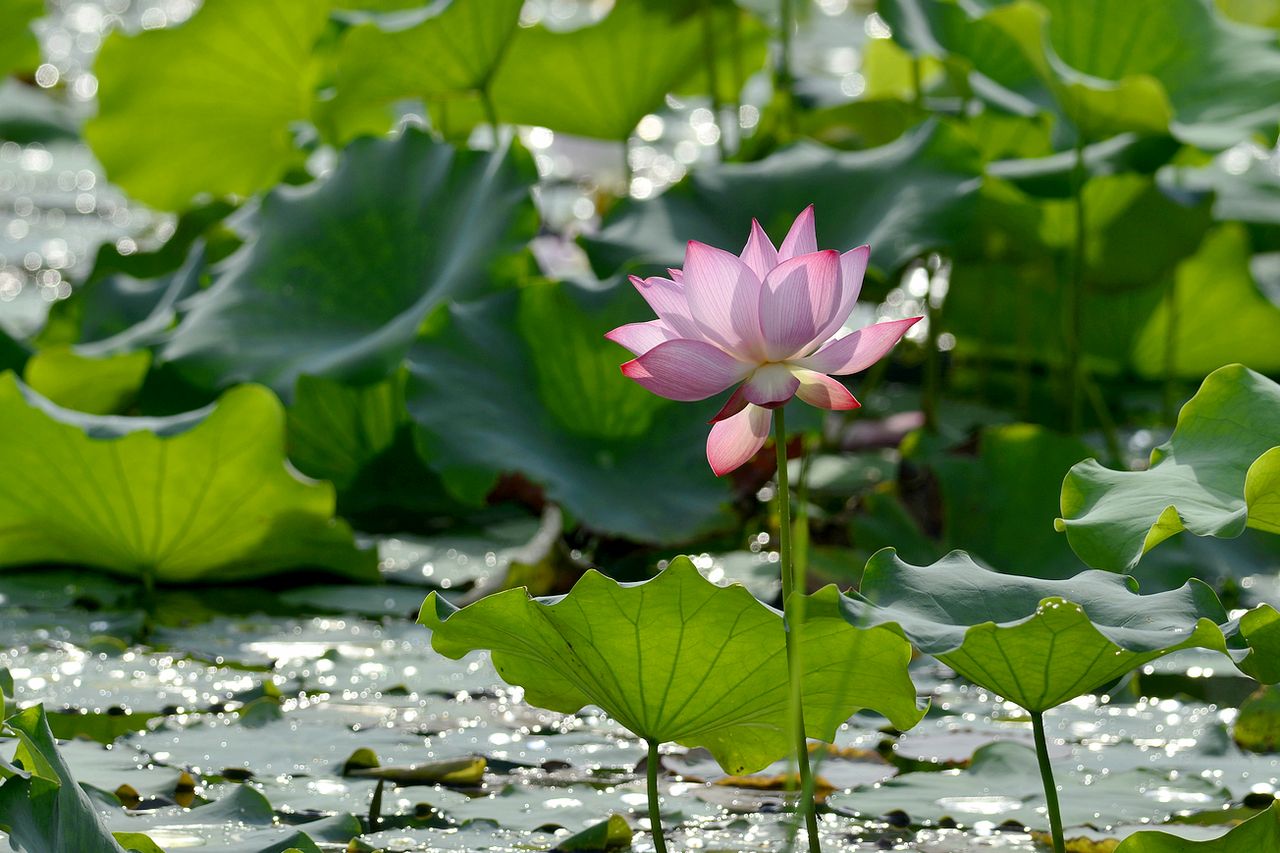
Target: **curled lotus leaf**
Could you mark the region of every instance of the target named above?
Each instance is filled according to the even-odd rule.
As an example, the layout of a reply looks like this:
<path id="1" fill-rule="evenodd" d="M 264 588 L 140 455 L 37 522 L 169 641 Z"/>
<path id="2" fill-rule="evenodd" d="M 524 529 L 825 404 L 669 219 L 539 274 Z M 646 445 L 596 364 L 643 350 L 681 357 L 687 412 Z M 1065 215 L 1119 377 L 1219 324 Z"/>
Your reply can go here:
<path id="1" fill-rule="evenodd" d="M 1182 408 L 1170 440 L 1153 451 L 1149 470 L 1138 472 L 1108 470 L 1095 460 L 1080 462 L 1069 471 L 1062 487 L 1061 517 L 1056 523 L 1080 558 L 1092 566 L 1120 570 L 1134 568 L 1146 552 L 1183 529 L 1199 536 L 1237 538 L 1247 527 L 1280 534 L 1280 385 L 1239 364 L 1221 367 L 1208 376 L 1195 396 Z"/>
<path id="2" fill-rule="evenodd" d="M 979 565 L 967 553 L 955 550 L 930 566 L 915 566 L 901 560 L 893 549 L 883 549 L 867 563 L 860 592 L 819 602 L 840 611 L 851 624 L 892 628 L 966 678 L 1033 712 L 1043 712 L 1102 686 L 1145 663 L 1184 648 L 1203 648 L 1226 653 L 1242 671 L 1265 680 L 1271 675 L 1271 648 L 1251 647 L 1247 640 L 1268 633 L 1261 624 L 1231 621 L 1211 588 L 1197 579 L 1173 591 L 1140 595 L 1132 578 L 1103 571 L 1087 571 L 1061 581 L 1002 574 Z"/>
<path id="3" fill-rule="evenodd" d="M 459 610 L 433 592 L 425 601 L 418 621 L 433 630 L 432 647 L 455 660 L 476 649 L 490 649 L 495 668 L 505 681 L 523 687 L 529 704 L 569 714 L 595 704 L 642 739 L 707 748 L 726 771 L 736 774 L 758 770 L 788 754 L 790 748 L 787 661 L 782 613 L 758 601 L 742 585 L 718 586 L 705 579 L 687 558 L 679 557 L 650 582 L 622 584 L 589 570 L 566 596 L 533 598 L 522 588 L 496 593 Z M 840 725 L 859 709 L 877 710 L 899 729 L 911 728 L 921 717 L 907 670 L 911 648 L 896 633 L 883 628 L 857 629 L 838 617 L 817 615 L 807 620 L 801 635 L 805 723 L 808 736 L 831 741 Z"/>
<path id="4" fill-rule="evenodd" d="M 1234 827 L 1220 837 L 1204 840 L 1193 840 L 1163 831 L 1142 831 L 1129 836 L 1115 849 L 1115 853 L 1248 853 L 1280 849 L 1280 808 L 1273 806 Z"/>
<path id="5" fill-rule="evenodd" d="M 241 579 L 307 567 L 368 580 L 378 577 L 374 552 L 357 550 L 349 526 L 334 517 L 334 490 L 330 483 L 305 480 L 290 470 L 285 461 L 285 411 L 277 398 L 262 386 L 242 385 L 228 391 L 210 407 L 166 418 L 99 416 L 62 409 L 8 374 L 0 374 L 0 415 L 9 436 L 0 446 L 0 468 L 9 474 L 0 480 L 0 566 L 57 563 L 90 566 L 119 575 L 173 582 Z"/>

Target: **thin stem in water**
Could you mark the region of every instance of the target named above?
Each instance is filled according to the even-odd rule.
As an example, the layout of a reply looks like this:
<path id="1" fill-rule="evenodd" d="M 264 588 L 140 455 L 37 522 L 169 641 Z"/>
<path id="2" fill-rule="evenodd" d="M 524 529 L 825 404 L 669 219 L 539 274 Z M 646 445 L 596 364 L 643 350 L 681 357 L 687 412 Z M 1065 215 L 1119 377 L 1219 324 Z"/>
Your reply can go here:
<path id="1" fill-rule="evenodd" d="M 658 748 L 659 744 L 654 741 L 648 741 L 648 758 L 646 764 L 649 814 L 652 834 L 656 853 L 666 853 L 666 847 L 661 820 L 658 785 L 658 775 L 661 764 Z"/>
<path id="2" fill-rule="evenodd" d="M 777 457 L 779 544 L 790 693 L 791 718 L 795 743 L 795 756 L 800 776 L 801 788 L 796 810 L 805 823 L 810 853 L 821 853 L 814 799 L 814 782 L 810 766 L 803 712 L 802 667 L 799 633 L 804 620 L 804 576 L 797 573 L 793 558 L 789 487 L 787 464 L 787 437 L 785 423 L 785 406 L 774 410 L 775 445 Z"/>
<path id="3" fill-rule="evenodd" d="M 1052 772 L 1043 722 L 1043 712 L 1031 711 L 1031 717 L 1035 740 L 1035 744 L 1045 795 L 1053 845 L 1055 853 L 1065 853 L 1065 844 L 1057 791 Z"/>

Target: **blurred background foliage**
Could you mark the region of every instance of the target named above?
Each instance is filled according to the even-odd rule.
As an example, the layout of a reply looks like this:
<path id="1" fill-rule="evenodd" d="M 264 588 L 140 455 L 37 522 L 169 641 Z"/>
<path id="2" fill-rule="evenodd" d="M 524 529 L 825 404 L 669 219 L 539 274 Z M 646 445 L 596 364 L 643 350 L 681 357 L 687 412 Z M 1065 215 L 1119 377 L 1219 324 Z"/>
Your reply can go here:
<path id="1" fill-rule="evenodd" d="M 999 571 L 1064 578 L 1083 566 L 1054 526 L 1064 474 L 1085 458 L 1138 469 L 1171 431 L 1177 410 L 1210 371 L 1232 362 L 1280 375 L 1280 4 L 1274 0 L 574 0 L 85 2 L 0 0 L 0 310 L 0 402 L 6 430 L 0 501 L 21 523 L 0 527 L 0 565 L 71 562 L 160 582 L 217 582 L 306 567 L 374 579 L 376 556 L 352 533 L 473 531 L 536 516 L 555 527 L 541 570 L 511 577 L 550 592 L 593 563 L 620 577 L 641 577 L 678 551 L 726 556 L 747 575 L 770 541 L 771 454 L 719 481 L 702 459 L 706 422 L 719 401 L 680 406 L 645 393 L 618 373 L 626 354 L 601 334 L 649 313 L 625 279 L 679 264 L 689 238 L 737 250 L 755 216 L 777 240 L 797 211 L 814 202 L 822 247 L 872 246 L 871 272 L 852 325 L 924 313 L 894 358 L 851 382 L 865 408 L 806 421 L 794 447 L 806 555 L 813 579 L 854 583 L 867 555 L 888 544 L 916 563 L 960 547 Z M 1249 532 L 1235 540 L 1174 539 L 1138 567 L 1145 591 L 1198 575 L 1236 589 L 1280 564 L 1276 543 Z M 317 484 L 283 476 L 284 460 Z"/>

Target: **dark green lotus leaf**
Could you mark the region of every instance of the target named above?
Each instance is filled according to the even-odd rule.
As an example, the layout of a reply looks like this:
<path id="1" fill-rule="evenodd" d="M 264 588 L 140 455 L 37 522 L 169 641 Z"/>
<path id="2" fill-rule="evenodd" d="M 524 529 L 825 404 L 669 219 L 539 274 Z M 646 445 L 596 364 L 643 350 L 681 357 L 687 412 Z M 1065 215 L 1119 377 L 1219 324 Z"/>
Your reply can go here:
<path id="1" fill-rule="evenodd" d="M 491 649 L 494 665 L 504 680 L 524 687 L 528 703 L 568 714 L 594 703 L 642 739 L 705 747 L 730 774 L 755 771 L 786 755 L 790 749 L 788 683 L 782 614 L 758 601 L 741 586 L 718 587 L 704 578 L 687 558 L 679 558 L 650 582 L 623 585 L 590 570 L 565 597 L 530 598 L 523 589 L 508 589 L 459 610 L 433 593 L 424 602 L 419 621 L 433 630 L 432 647 L 448 657 L 459 658 L 476 649 Z M 837 616 L 808 620 L 802 635 L 806 729 L 810 737 L 829 740 L 854 711 L 867 707 L 885 715 L 898 729 L 910 728 L 921 716 L 907 671 L 910 648 L 892 631 L 854 629 Z M 838 598 L 834 586 L 817 595 Z"/>
<path id="2" fill-rule="evenodd" d="M 979 183 L 977 154 L 959 133 L 944 125 L 929 123 L 886 146 L 861 152 L 841 152 L 808 142 L 792 146 L 758 162 L 725 164 L 698 170 L 656 199 L 618 204 L 596 235 L 583 239 L 595 269 L 603 275 L 627 264 L 657 267 L 681 266 L 687 240 L 696 240 L 737 251 L 755 216 L 777 240 L 804 206 L 815 203 L 819 246 L 844 249 L 870 242 L 873 262 L 883 271 L 892 271 L 926 251 L 951 246 L 964 239 Z"/>
<path id="3" fill-rule="evenodd" d="M 1076 233 L 1074 202 L 1070 199 L 1034 198 L 1002 182 L 988 182 L 980 195 L 975 239 L 958 246 L 944 313 L 947 329 L 957 336 L 956 355 L 967 359 L 1059 365 L 1065 359 L 1061 320 L 1070 305 L 1064 279 L 1069 274 Z M 1116 375 L 1132 367 L 1135 343 L 1144 334 L 1168 289 L 1168 279 L 1196 250 L 1211 224 L 1208 202 L 1187 205 L 1167 195 L 1150 176 L 1119 174 L 1093 178 L 1085 184 L 1086 236 L 1081 346 L 1091 374 Z M 1132 251 L 1135 244 L 1145 247 L 1142 253 Z"/>
<path id="4" fill-rule="evenodd" d="M 1006 741 L 987 744 L 975 750 L 968 769 L 938 772 L 925 770 L 903 774 L 874 786 L 865 786 L 829 797 L 828 805 L 837 810 L 877 818 L 895 811 L 904 811 L 915 824 L 947 817 L 969 828 L 979 821 L 1013 821 L 1033 829 L 1048 830 L 1041 777 L 1035 751 L 1024 744 Z M 1063 776 L 1058 782 L 1064 824 L 1069 827 L 1086 825 L 1109 826 L 1171 816 L 1183 802 L 1225 803 L 1230 796 L 1213 782 L 1190 775 L 1175 779 L 1149 768 L 1088 776 L 1075 773 Z"/>
<path id="5" fill-rule="evenodd" d="M 451 307 L 446 323 L 433 330 L 410 352 L 407 397 L 409 412 L 418 426 L 422 457 L 452 484 L 464 477 L 479 484 L 471 497 L 482 497 L 496 473 L 519 472 L 545 488 L 547 496 L 592 529 L 652 542 L 680 542 L 724 524 L 729 483 L 714 476 L 704 458 L 708 423 L 716 404 L 681 404 L 659 398 L 621 376 L 618 366 L 628 354 L 602 337 L 610 329 L 644 315 L 645 307 L 635 291 L 625 284 L 600 291 L 545 281 L 471 305 Z"/>
<path id="6" fill-rule="evenodd" d="M 1137 80 L 1147 76 L 1159 82 L 1174 109 L 1173 133 L 1184 141 L 1206 148 L 1226 148 L 1247 137 L 1253 129 L 1273 128 L 1280 117 L 1280 51 L 1275 32 L 1228 22 L 1215 8 L 1212 0 L 1036 0 L 1050 11 L 1047 34 L 1057 55 L 1070 67 L 1089 76 L 1112 81 Z"/>
<path id="7" fill-rule="evenodd" d="M 30 851 L 76 851 L 80 853 L 125 853 L 102 822 L 91 800 L 75 781 L 68 766 L 59 753 L 42 706 L 37 705 L 16 714 L 0 723 L 0 732 L 17 737 L 18 746 L 13 765 L 0 758 L 0 829 L 7 833 L 14 848 Z"/>
<path id="8" fill-rule="evenodd" d="M 196 384 L 213 388 L 251 379 L 271 385 L 282 397 L 292 395 L 298 377 L 305 374 L 364 384 L 379 381 L 397 369 L 428 313 L 437 305 L 490 292 L 503 277 L 500 267 L 531 238 L 537 225 L 528 190 L 535 179 L 533 165 L 520 149 L 504 146 L 493 152 L 461 151 L 410 128 L 396 138 L 361 138 L 347 148 L 333 173 L 324 181 L 301 188 L 281 187 L 267 195 L 249 228 L 250 241 L 224 264 L 210 289 L 198 297 L 161 355 Z"/>
<path id="9" fill-rule="evenodd" d="M 1128 837 L 1115 849 L 1115 853 L 1259 853 L 1263 851 L 1280 849 L 1280 809 L 1275 805 L 1234 827 L 1218 838 L 1200 841 L 1183 838 L 1168 832 L 1156 830 L 1139 832 Z"/>
<path id="10" fill-rule="evenodd" d="M 66 563 L 90 566 L 129 577 L 149 576 L 161 582 L 246 578 L 307 566 L 363 579 L 377 578 L 374 553 L 356 550 L 348 525 L 335 519 L 332 485 L 301 481 L 284 464 L 284 408 L 266 388 L 248 385 L 227 391 L 213 407 L 169 418 L 98 417 L 60 409 L 6 374 L 0 376 L 0 417 L 11 432 L 0 448 L 0 510 L 6 520 L 0 532 L 0 565 Z"/>
<path id="11" fill-rule="evenodd" d="M 118 30 L 107 38 L 93 65 L 99 81 L 98 115 L 87 124 L 84 135 L 112 181 L 146 204 L 166 210 L 183 210 L 198 195 L 251 195 L 274 184 L 290 165 L 300 162 L 290 125 L 309 118 L 315 77 L 312 49 L 328 18 L 328 3 L 293 3 L 286 0 L 226 0 L 202 6 L 190 20 L 173 28 L 149 30 L 130 36 Z"/>
<path id="12" fill-rule="evenodd" d="M 1196 254 L 1179 265 L 1175 273 L 1172 316 L 1168 298 L 1158 304 L 1133 345 L 1132 364 L 1143 375 L 1155 379 L 1169 374 L 1195 380 L 1225 365 L 1238 361 L 1253 370 L 1270 373 L 1280 373 L 1280 308 L 1259 289 L 1251 269 L 1251 252 L 1248 234 L 1240 224 L 1225 224 L 1208 234 Z M 1169 336 L 1171 316 L 1175 334 Z"/>
<path id="13" fill-rule="evenodd" d="M 0 77 L 16 72 L 27 72 L 35 70 L 40 61 L 40 50 L 35 34 L 31 28 L 31 22 L 45 15 L 45 3 L 41 0 L 0 0 L 0 19 L 6 23 L 0 30 Z"/>
<path id="14" fill-rule="evenodd" d="M 1088 565 L 1117 570 L 1132 569 L 1149 549 L 1184 529 L 1198 536 L 1236 537 L 1247 527 L 1280 534 L 1280 385 L 1240 365 L 1229 365 L 1211 373 L 1193 398 L 1182 408 L 1171 440 L 1154 450 L 1147 472 L 1113 471 L 1090 459 L 1072 468 L 1063 484 L 1058 530 L 1065 531 L 1072 548 Z"/>
<path id="15" fill-rule="evenodd" d="M 1156 81 L 1147 76 L 1132 76 L 1116 82 L 1089 77 L 1059 60 L 1049 48 L 1045 32 L 1049 12 L 1033 0 L 1018 0 L 979 7 L 946 0 L 886 0 L 878 9 L 894 31 L 896 38 L 918 56 L 945 58 L 966 68 L 970 90 L 998 110 L 1029 117 L 1047 113 L 1093 142 L 1120 133 L 1166 134 L 1172 116 L 1167 96 Z M 1060 138 L 1060 144 L 1070 144 L 1071 138 Z"/>
<path id="16" fill-rule="evenodd" d="M 363 129 L 383 133 L 393 122 L 388 106 L 393 101 L 415 97 L 429 100 L 474 93 L 489 85 L 516 32 L 523 0 L 493 0 L 484 3 L 464 2 L 431 5 L 411 12 L 398 12 L 362 22 L 345 33 L 338 52 L 335 76 L 336 99 L 328 108 L 334 138 L 344 141 Z"/>
<path id="17" fill-rule="evenodd" d="M 1271 645 L 1251 651 L 1241 634 L 1249 632 L 1232 623 L 1210 587 L 1196 579 L 1172 591 L 1140 596 L 1133 579 L 1103 571 L 1087 571 L 1065 580 L 1046 580 L 998 573 L 975 563 L 966 553 L 957 550 L 930 566 L 913 566 L 899 559 L 893 549 L 884 549 L 868 562 L 859 592 L 829 603 L 854 625 L 891 627 L 968 679 L 1031 711 L 1045 711 L 1093 690 L 1147 662 L 1182 648 L 1198 647 L 1223 652 L 1247 673 L 1268 676 L 1273 665 L 1266 660 Z"/>
<path id="18" fill-rule="evenodd" d="M 1170 136 L 1141 136 L 1128 132 L 1085 147 L 1083 153 L 1085 173 L 1089 178 L 1127 173 L 1152 174 L 1169 161 L 1181 146 Z M 1074 151 L 1065 151 L 1039 157 L 1001 160 L 987 165 L 987 174 L 1004 180 L 1031 196 L 1051 198 L 1069 198 L 1074 195 L 1076 179 L 1076 155 Z"/>

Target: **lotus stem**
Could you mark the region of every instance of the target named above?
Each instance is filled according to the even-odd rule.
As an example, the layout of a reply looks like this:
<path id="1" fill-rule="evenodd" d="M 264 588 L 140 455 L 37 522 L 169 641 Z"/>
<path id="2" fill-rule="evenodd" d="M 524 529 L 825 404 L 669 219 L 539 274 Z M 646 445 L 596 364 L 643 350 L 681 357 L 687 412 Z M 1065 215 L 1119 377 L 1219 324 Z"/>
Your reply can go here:
<path id="1" fill-rule="evenodd" d="M 804 572 L 796 572 L 793 552 L 787 460 L 787 439 L 785 423 L 785 406 L 774 410 L 775 443 L 777 458 L 779 541 L 786 644 L 791 698 L 791 719 L 795 742 L 795 756 L 800 778 L 800 791 L 796 807 L 798 817 L 802 817 L 806 828 L 810 853 L 821 853 L 815 805 L 813 798 L 815 788 L 810 765 L 803 713 L 802 666 L 799 634 L 804 618 Z"/>
<path id="2" fill-rule="evenodd" d="M 646 763 L 647 779 L 648 802 L 651 831 L 656 853 L 667 853 L 661 820 L 658 784 L 658 775 L 661 762 L 658 750 L 659 744 L 651 739 L 648 743 L 648 758 Z"/>
<path id="3" fill-rule="evenodd" d="M 1065 315 L 1067 323 L 1065 333 L 1066 356 L 1065 363 L 1065 377 L 1066 401 L 1071 435 L 1077 435 L 1081 432 L 1084 370 L 1082 337 L 1086 240 L 1086 212 L 1083 194 L 1086 175 L 1084 157 L 1084 136 L 1077 130 L 1073 176 L 1075 224 L 1076 233 L 1074 243 L 1072 268 Z"/>
<path id="4" fill-rule="evenodd" d="M 1031 717 L 1035 740 L 1036 751 L 1045 794 L 1053 846 L 1055 853 L 1066 853 L 1061 815 L 1057 791 L 1052 772 L 1043 722 L 1043 712 L 1031 711 Z"/>

